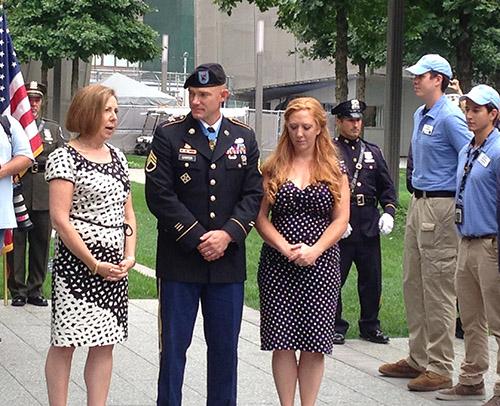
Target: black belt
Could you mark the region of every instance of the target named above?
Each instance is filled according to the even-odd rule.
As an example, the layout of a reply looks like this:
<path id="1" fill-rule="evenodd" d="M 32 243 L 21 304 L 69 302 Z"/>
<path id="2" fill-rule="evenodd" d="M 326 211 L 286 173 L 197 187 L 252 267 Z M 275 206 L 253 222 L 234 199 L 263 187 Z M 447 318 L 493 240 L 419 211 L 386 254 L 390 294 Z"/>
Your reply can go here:
<path id="1" fill-rule="evenodd" d="M 36 160 L 30 168 L 31 173 L 35 174 L 36 173 L 41 173 L 45 172 L 45 163 L 39 163 Z"/>
<path id="2" fill-rule="evenodd" d="M 122 223 L 124 224 L 114 226 L 112 225 L 105 225 L 98 222 L 95 222 L 85 219 L 72 215 L 68 216 L 73 219 L 91 224 L 100 227 L 114 229 L 123 229 L 125 234 L 125 236 L 129 236 L 133 235 L 133 230 L 131 226 L 127 223 Z"/>
<path id="3" fill-rule="evenodd" d="M 362 194 L 351 195 L 351 205 L 357 206 L 360 207 L 368 205 L 371 206 L 376 206 L 377 204 L 377 198 L 373 196 L 369 196 Z"/>
<path id="4" fill-rule="evenodd" d="M 463 236 L 462 238 L 468 241 L 482 239 L 496 239 L 498 235 L 494 234 L 485 234 L 487 235 L 483 235 L 475 236 L 476 235 L 468 236 Z"/>
<path id="5" fill-rule="evenodd" d="M 453 191 L 424 191 L 416 189 L 414 189 L 414 195 L 417 199 L 420 198 L 440 198 L 451 197 L 455 197 L 455 192 Z"/>

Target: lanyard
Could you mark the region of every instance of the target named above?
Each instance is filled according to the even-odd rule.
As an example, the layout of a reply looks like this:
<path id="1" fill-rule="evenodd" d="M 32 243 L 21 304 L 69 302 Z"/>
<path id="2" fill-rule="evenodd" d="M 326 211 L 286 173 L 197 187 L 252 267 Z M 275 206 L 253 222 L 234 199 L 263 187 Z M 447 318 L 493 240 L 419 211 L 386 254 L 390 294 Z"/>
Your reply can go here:
<path id="1" fill-rule="evenodd" d="M 359 156 L 357 162 L 355 166 L 356 169 L 353 175 L 353 177 L 350 184 L 350 190 L 352 196 L 354 192 L 354 191 L 360 171 L 362 168 L 362 163 L 363 155 L 366 149 L 366 146 L 362 140 L 361 139 L 359 140 L 360 144 L 360 151 Z"/>
<path id="2" fill-rule="evenodd" d="M 467 152 L 467 159 L 463 169 L 463 173 L 457 198 L 457 202 L 462 203 L 463 195 L 468 177 L 471 172 L 474 163 L 481 153 L 482 149 L 487 139 L 487 137 L 481 144 L 478 148 L 473 151 L 471 144 L 470 143 Z"/>

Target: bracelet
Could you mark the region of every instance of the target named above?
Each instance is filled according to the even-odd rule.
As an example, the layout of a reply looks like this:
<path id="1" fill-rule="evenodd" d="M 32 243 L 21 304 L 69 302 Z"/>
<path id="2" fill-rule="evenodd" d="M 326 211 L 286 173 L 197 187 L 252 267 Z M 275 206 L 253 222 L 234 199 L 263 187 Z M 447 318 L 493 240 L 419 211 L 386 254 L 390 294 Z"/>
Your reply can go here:
<path id="1" fill-rule="evenodd" d="M 97 261 L 94 267 L 91 271 L 92 276 L 93 275 L 96 275 L 97 273 L 98 268 L 101 262 L 102 261 L 98 260 Z"/>

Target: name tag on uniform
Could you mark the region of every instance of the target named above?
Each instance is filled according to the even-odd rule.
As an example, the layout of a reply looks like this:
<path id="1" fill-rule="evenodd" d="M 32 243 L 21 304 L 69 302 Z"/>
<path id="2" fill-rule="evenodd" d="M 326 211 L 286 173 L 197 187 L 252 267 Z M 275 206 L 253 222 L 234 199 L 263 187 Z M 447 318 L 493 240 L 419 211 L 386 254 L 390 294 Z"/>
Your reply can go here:
<path id="1" fill-rule="evenodd" d="M 423 134 L 427 135 L 431 135 L 433 130 L 433 126 L 428 124 L 425 124 L 422 129 Z"/>
<path id="2" fill-rule="evenodd" d="M 196 162 L 196 156 L 194 155 L 183 154 L 179 154 L 178 156 L 178 160 L 180 161 L 187 162 Z"/>
<path id="3" fill-rule="evenodd" d="M 489 164 L 491 160 L 484 152 L 481 152 L 477 159 L 478 161 L 483 167 L 487 167 Z"/>

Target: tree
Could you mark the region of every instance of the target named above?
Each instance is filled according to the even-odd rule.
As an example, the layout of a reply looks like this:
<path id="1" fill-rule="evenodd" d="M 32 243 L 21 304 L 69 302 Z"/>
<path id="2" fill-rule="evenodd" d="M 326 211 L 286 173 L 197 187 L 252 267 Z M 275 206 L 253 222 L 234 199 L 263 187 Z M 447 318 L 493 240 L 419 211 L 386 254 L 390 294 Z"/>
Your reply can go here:
<path id="1" fill-rule="evenodd" d="M 471 89 L 473 81 L 489 83 L 498 88 L 499 80 L 500 55 L 498 51 L 500 47 L 500 29 L 498 25 L 498 15 L 500 11 L 500 3 L 496 0 L 445 0 L 438 2 L 431 0 L 408 0 L 407 12 L 408 28 L 405 37 L 405 61 L 409 64 L 413 64 L 422 55 L 428 53 L 439 53 L 450 61 L 451 65 L 456 68 L 456 75 L 461 82 L 463 90 Z"/>
<path id="2" fill-rule="evenodd" d="M 142 0 L 16 0 L 9 4 L 10 24 L 14 43 L 21 61 L 38 60 L 42 61 L 42 71 L 54 66 L 56 59 L 67 58 L 73 60 L 72 84 L 72 96 L 78 87 L 78 68 L 80 59 L 88 62 L 93 55 L 112 54 L 119 58 L 127 59 L 132 62 L 149 60 L 160 54 L 161 50 L 156 41 L 157 33 L 138 18 L 150 9 Z"/>
<path id="3" fill-rule="evenodd" d="M 385 60 L 386 5 L 384 0 L 318 0 L 314 1 L 304 0 L 289 1 L 285 0 L 246 0 L 250 3 L 255 3 L 262 12 L 271 7 L 277 7 L 278 17 L 276 26 L 292 33 L 303 45 L 294 50 L 306 58 L 328 60 L 335 63 L 335 76 L 336 80 L 335 97 L 337 101 L 347 100 L 348 94 L 348 74 L 347 63 L 348 57 L 360 67 L 360 75 L 361 79 L 357 97 L 364 100 L 365 76 L 367 67 L 375 68 L 383 65 Z M 213 0 L 219 7 L 221 11 L 231 14 L 232 8 L 244 0 Z"/>
<path id="4" fill-rule="evenodd" d="M 347 55 L 360 69 L 360 82 L 358 88 L 358 97 L 364 99 L 364 76 L 367 68 L 376 68 L 384 65 L 386 61 L 386 40 L 387 2 L 382 0 L 246 0 L 250 4 L 254 3 L 262 12 L 272 7 L 277 7 L 278 15 L 277 26 L 294 34 L 305 46 L 296 50 L 308 58 L 335 61 L 336 77 L 336 100 L 347 99 Z M 426 53 L 439 53 L 450 61 L 456 68 L 457 75 L 466 90 L 470 89 L 472 80 L 487 82 L 499 88 L 500 75 L 499 71 L 500 59 L 500 29 L 497 21 L 500 8 L 499 0 L 407 0 L 405 6 L 405 61 L 409 66 Z M 232 9 L 245 0 L 213 0 L 223 12 L 230 14 Z"/>

